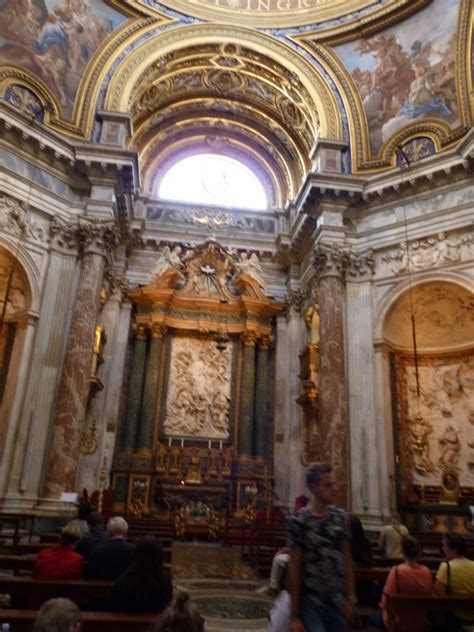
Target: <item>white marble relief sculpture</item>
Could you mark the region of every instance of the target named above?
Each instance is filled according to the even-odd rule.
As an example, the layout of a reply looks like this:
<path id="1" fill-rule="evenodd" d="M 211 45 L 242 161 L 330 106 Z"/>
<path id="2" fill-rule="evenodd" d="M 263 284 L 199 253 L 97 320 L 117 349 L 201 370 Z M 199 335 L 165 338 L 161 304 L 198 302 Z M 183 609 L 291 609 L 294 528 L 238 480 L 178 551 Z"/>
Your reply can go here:
<path id="1" fill-rule="evenodd" d="M 258 257 L 256 253 L 251 253 L 250 256 L 245 251 L 240 254 L 239 260 L 236 263 L 236 267 L 240 274 L 245 274 L 255 279 L 259 284 L 263 288 L 265 288 L 265 284 L 262 277 L 263 272 L 261 264 Z"/>
<path id="2" fill-rule="evenodd" d="M 405 242 L 400 243 L 398 250 L 394 253 L 390 253 L 382 257 L 383 262 L 393 262 L 391 269 L 394 274 L 400 274 L 410 271 L 419 271 L 460 262 L 471 250 L 474 243 L 474 235 L 447 235 L 443 231 L 435 236 L 416 241 L 409 243 L 408 248 Z"/>
<path id="3" fill-rule="evenodd" d="M 191 338 L 174 337 L 172 344 L 171 357 L 164 431 L 167 436 L 190 437 L 188 436 L 224 440 L 228 438 L 229 430 L 231 367 L 231 349 L 218 350 L 214 341 Z"/>
<path id="4" fill-rule="evenodd" d="M 406 374 L 407 414 L 409 442 L 414 473 L 414 484 L 439 485 L 441 475 L 447 471 L 458 470 L 460 485 L 472 485 L 474 481 L 473 452 L 474 438 L 474 359 L 458 360 L 454 359 L 443 365 L 419 366 L 420 397 L 418 397 L 413 366 L 405 367 Z"/>
<path id="5" fill-rule="evenodd" d="M 440 456 L 438 460 L 438 465 L 442 471 L 457 469 L 460 457 L 461 443 L 456 429 L 450 424 L 449 424 L 438 439 L 439 450 Z"/>
<path id="6" fill-rule="evenodd" d="M 181 254 L 182 248 L 178 245 L 172 249 L 167 245 L 163 245 L 158 251 L 154 267 L 150 275 L 151 280 L 160 276 L 168 269 L 173 268 L 179 270 L 182 268 Z"/>

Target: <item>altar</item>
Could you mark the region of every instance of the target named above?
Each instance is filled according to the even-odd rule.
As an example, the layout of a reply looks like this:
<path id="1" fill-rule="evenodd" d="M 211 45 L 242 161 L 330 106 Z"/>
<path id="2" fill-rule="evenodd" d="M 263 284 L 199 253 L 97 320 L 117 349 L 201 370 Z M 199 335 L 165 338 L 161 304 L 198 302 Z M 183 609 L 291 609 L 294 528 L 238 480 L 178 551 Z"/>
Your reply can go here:
<path id="1" fill-rule="evenodd" d="M 173 262 L 162 261 L 149 285 L 129 291 L 129 297 L 135 307 L 131 353 L 131 371 L 126 389 L 128 397 L 125 409 L 122 443 L 117 445 L 112 472 L 112 485 L 115 494 L 114 511 L 139 516 L 155 515 L 173 522 L 176 511 L 200 500 L 221 515 L 241 516 L 251 504 L 270 515 L 273 501 L 273 419 L 267 403 L 272 400 L 273 336 L 276 316 L 283 307 L 266 295 L 262 284 L 255 272 L 259 260 L 252 254 L 252 266 L 245 265 L 246 259 L 209 238 L 204 243 L 177 254 Z"/>

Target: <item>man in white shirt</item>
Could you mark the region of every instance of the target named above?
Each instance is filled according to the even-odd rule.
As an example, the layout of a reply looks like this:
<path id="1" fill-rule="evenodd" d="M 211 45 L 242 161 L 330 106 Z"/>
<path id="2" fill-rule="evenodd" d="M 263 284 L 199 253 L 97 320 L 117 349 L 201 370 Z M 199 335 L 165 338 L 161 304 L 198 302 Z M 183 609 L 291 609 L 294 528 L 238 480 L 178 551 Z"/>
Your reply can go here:
<path id="1" fill-rule="evenodd" d="M 409 535 L 408 528 L 401 523 L 400 516 L 397 514 L 393 514 L 388 524 L 383 526 L 380 532 L 378 546 L 382 555 L 386 558 L 390 558 L 394 559 L 403 558 L 401 546 L 402 537 Z"/>

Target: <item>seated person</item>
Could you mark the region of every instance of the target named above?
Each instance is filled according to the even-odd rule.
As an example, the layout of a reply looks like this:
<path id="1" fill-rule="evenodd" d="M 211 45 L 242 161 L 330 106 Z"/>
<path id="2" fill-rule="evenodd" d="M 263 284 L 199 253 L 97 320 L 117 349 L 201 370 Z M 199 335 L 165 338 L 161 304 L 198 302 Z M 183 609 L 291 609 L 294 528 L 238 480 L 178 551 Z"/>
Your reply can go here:
<path id="1" fill-rule="evenodd" d="M 408 528 L 401 523 L 399 514 L 393 514 L 388 524 L 383 526 L 380 532 L 378 546 L 381 552 L 381 555 L 387 558 L 394 559 L 402 558 L 403 556 L 401 546 L 401 541 L 403 536 L 408 536 L 409 534 Z"/>
<path id="2" fill-rule="evenodd" d="M 80 610 L 77 605 L 68 599 L 62 598 L 55 598 L 47 600 L 39 609 L 34 627 L 32 632 L 80 632 L 82 629 L 82 615 Z"/>
<path id="3" fill-rule="evenodd" d="M 87 517 L 87 522 L 89 531 L 82 536 L 76 550 L 80 554 L 87 560 L 93 550 L 107 542 L 109 536 L 104 527 L 104 522 L 102 514 L 93 510 Z"/>
<path id="4" fill-rule="evenodd" d="M 436 575 L 434 588 L 435 594 L 442 595 L 444 594 L 474 597 L 474 562 L 465 557 L 466 549 L 466 545 L 465 541 L 461 535 L 456 533 L 448 533 L 443 535 L 442 548 L 447 561 L 441 563 Z M 450 629 L 454 630 L 458 626 L 464 626 L 474 623 L 474 617 L 472 613 L 460 611 L 455 611 L 452 616 L 452 622 Z"/>
<path id="5" fill-rule="evenodd" d="M 84 558 L 74 550 L 78 544 L 81 534 L 80 529 L 75 523 L 70 523 L 62 529 L 60 540 L 58 544 L 50 548 L 44 549 L 37 554 L 33 570 L 33 577 L 45 579 L 79 579 L 83 577 L 85 564 Z"/>
<path id="6" fill-rule="evenodd" d="M 107 524 L 107 530 L 109 537 L 102 545 L 94 549 L 89 555 L 86 573 L 86 577 L 95 579 L 114 580 L 128 568 L 131 562 L 134 546 L 126 541 L 128 530 L 128 525 L 124 518 L 116 516 L 111 518 Z"/>
<path id="7" fill-rule="evenodd" d="M 89 532 L 89 528 L 87 520 L 88 515 L 92 512 L 92 507 L 87 497 L 83 491 L 83 495 L 79 498 L 77 505 L 78 511 L 78 516 L 70 523 L 77 525 L 80 529 L 81 537 Z"/>
<path id="8" fill-rule="evenodd" d="M 172 595 L 172 586 L 170 577 L 163 567 L 162 549 L 158 539 L 154 536 L 149 535 L 141 538 L 136 544 L 131 563 L 128 569 L 118 577 L 114 584 L 112 598 L 112 610 L 135 612 L 153 612 L 158 613 L 162 611 L 171 603 Z"/>
<path id="9" fill-rule="evenodd" d="M 269 584 L 262 592 L 267 595 L 272 597 L 278 595 L 280 591 L 280 583 L 283 572 L 285 571 L 289 561 L 289 556 L 290 550 L 288 546 L 281 547 L 274 556 L 272 562 Z M 303 494 L 295 498 L 294 514 L 303 509 L 307 505 L 309 498 Z"/>
<path id="10" fill-rule="evenodd" d="M 419 551 L 419 545 L 416 539 L 410 536 L 403 536 L 401 545 L 404 562 L 391 568 L 384 587 L 384 594 L 380 605 L 383 612 L 369 617 L 369 623 L 378 627 L 386 627 L 388 619 L 385 593 L 418 594 L 431 594 L 433 585 L 431 571 L 425 566 L 420 564 L 416 561 Z M 398 614 L 397 621 L 398 629 L 408 632 L 421 632 L 427 628 L 426 610 L 415 605 L 407 607 Z"/>
<path id="11" fill-rule="evenodd" d="M 372 546 L 364 534 L 364 530 L 360 520 L 356 515 L 349 514 L 349 522 L 351 538 L 350 542 L 350 546 L 353 563 L 355 568 L 371 568 L 373 564 Z M 355 586 L 358 604 L 376 604 L 378 600 L 376 597 L 376 593 L 373 581 L 367 580 L 356 580 Z"/>
<path id="12" fill-rule="evenodd" d="M 180 590 L 176 596 L 171 607 L 165 610 L 161 619 L 154 629 L 154 632 L 204 632 L 205 628 L 205 621 L 197 611 L 188 607 L 189 597 L 188 593 Z"/>

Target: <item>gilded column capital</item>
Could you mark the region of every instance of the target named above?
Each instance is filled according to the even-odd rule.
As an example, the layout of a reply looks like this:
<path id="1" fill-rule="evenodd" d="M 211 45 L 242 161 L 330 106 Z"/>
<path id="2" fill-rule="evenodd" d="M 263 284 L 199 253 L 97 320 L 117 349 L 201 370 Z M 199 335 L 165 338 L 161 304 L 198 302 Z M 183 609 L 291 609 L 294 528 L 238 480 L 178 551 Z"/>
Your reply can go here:
<path id="1" fill-rule="evenodd" d="M 84 220 L 82 218 L 79 223 L 79 234 L 84 254 L 97 254 L 108 258 L 119 242 L 119 231 L 115 224 L 110 222 L 106 223 L 91 219 Z"/>
<path id="2" fill-rule="evenodd" d="M 164 325 L 161 323 L 150 323 L 148 326 L 151 332 L 151 335 L 153 339 L 163 339 L 165 336 L 168 328 Z"/>
<path id="3" fill-rule="evenodd" d="M 274 337 L 270 335 L 263 335 L 259 337 L 258 342 L 258 348 L 262 350 L 268 350 L 272 344 L 274 339 Z"/>
<path id="4" fill-rule="evenodd" d="M 132 329 L 136 335 L 137 339 L 140 340 L 146 340 L 147 336 L 147 327 L 143 325 L 134 323 L 132 326 Z"/>
<path id="5" fill-rule="evenodd" d="M 255 347 L 257 342 L 257 336 L 256 332 L 250 331 L 245 331 L 240 335 L 240 339 L 244 346 Z"/>

